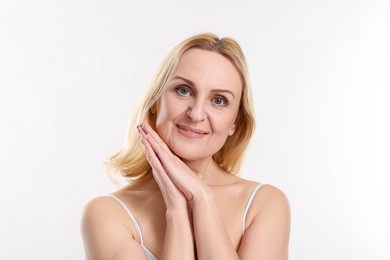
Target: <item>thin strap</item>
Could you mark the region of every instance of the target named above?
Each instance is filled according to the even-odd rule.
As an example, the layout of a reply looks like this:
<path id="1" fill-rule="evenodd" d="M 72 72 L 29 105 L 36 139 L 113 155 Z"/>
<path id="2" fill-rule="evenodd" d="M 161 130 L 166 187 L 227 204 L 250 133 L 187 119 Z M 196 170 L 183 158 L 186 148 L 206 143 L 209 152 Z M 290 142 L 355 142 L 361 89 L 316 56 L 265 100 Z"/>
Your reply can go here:
<path id="1" fill-rule="evenodd" d="M 138 223 L 133 215 L 129 209 L 123 201 L 114 195 L 111 194 L 107 195 L 113 198 L 124 208 L 126 212 L 129 216 L 133 222 L 136 228 L 137 233 L 140 241 L 140 245 L 141 244 L 143 248 L 144 247 L 142 234 L 140 228 L 139 224 Z"/>
<path id="2" fill-rule="evenodd" d="M 157 260 L 159 259 L 152 254 L 154 253 L 152 253 L 144 246 L 142 246 L 144 250 L 144 251 L 146 254 L 148 258 L 148 260 Z"/>
<path id="3" fill-rule="evenodd" d="M 242 225 L 243 235 L 245 232 L 245 225 L 247 214 L 252 203 L 255 196 L 257 192 L 262 186 L 262 184 L 258 184 L 252 192 L 250 196 L 245 209 L 243 218 Z"/>
<path id="4" fill-rule="evenodd" d="M 108 196 L 113 198 L 124 208 L 126 212 L 129 216 L 133 222 L 136 228 L 137 233 L 139 238 L 139 243 L 140 241 L 141 246 L 144 250 L 144 251 L 147 256 L 149 260 L 158 260 L 157 257 L 155 257 L 151 251 L 150 251 L 144 246 L 143 239 L 140 227 L 134 216 L 131 212 L 130 210 L 123 201 L 114 195 L 110 194 Z"/>

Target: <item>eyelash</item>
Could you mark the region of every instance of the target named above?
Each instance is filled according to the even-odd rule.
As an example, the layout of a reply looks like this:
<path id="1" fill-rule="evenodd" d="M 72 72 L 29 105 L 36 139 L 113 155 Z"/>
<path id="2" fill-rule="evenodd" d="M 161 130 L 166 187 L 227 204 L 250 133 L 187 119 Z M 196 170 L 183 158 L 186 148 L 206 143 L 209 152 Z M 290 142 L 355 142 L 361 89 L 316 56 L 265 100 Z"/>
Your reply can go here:
<path id="1" fill-rule="evenodd" d="M 224 104 L 218 104 L 214 103 L 215 105 L 220 106 L 227 106 L 229 103 L 227 99 L 228 98 L 226 98 L 222 96 L 217 96 L 215 97 L 211 100 L 221 99 L 223 103 Z"/>
<path id="2" fill-rule="evenodd" d="M 180 91 L 184 89 L 188 91 L 188 93 L 191 93 L 191 91 L 189 87 L 183 86 L 177 86 L 179 87 L 175 87 L 175 90 L 178 94 L 182 96 L 186 96 L 187 94 L 180 93 L 182 92 Z"/>
<path id="3" fill-rule="evenodd" d="M 185 97 L 189 94 L 192 95 L 191 90 L 189 87 L 185 86 L 179 86 L 175 87 L 175 92 L 179 95 Z M 223 103 L 224 104 L 217 104 L 214 102 L 214 105 L 221 107 L 227 106 L 229 103 L 227 98 L 223 96 L 219 96 L 219 95 L 212 98 L 212 101 L 214 101 L 217 99 L 221 99 Z M 180 91 L 184 90 L 188 91 L 187 93 L 183 93 Z"/>

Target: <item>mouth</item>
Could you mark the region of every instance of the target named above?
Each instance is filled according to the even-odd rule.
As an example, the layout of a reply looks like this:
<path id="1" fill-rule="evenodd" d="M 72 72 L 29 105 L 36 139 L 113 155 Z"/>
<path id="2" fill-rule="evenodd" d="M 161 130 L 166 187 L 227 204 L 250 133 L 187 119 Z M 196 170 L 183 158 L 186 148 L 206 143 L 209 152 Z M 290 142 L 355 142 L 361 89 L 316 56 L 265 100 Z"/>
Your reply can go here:
<path id="1" fill-rule="evenodd" d="M 185 133 L 189 135 L 200 136 L 204 136 L 209 134 L 210 133 L 199 129 L 195 129 L 184 125 L 176 125 L 179 129 L 180 131 Z"/>

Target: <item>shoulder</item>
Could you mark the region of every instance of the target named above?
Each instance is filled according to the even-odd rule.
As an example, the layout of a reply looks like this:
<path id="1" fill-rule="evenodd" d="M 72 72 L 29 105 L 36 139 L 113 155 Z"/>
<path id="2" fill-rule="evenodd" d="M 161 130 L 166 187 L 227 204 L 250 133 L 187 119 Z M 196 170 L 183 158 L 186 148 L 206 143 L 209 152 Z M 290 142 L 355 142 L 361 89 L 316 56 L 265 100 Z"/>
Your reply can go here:
<path id="1" fill-rule="evenodd" d="M 103 220 L 108 218 L 109 219 L 116 217 L 123 209 L 117 201 L 113 198 L 109 196 L 101 196 L 92 199 L 85 204 L 87 205 L 84 206 L 82 218 L 82 223 L 90 221 L 94 221 Z"/>
<path id="2" fill-rule="evenodd" d="M 116 226 L 116 223 L 126 223 L 125 219 L 126 213 L 121 205 L 113 198 L 109 196 L 103 196 L 92 199 L 84 206 L 84 208 L 81 220 L 81 230 L 84 236 L 93 235 L 98 235 L 101 233 L 106 232 L 110 229 L 108 227 L 112 228 Z"/>
<path id="3" fill-rule="evenodd" d="M 120 259 L 131 256 L 134 254 L 143 254 L 137 242 L 137 237 L 135 228 L 123 208 L 114 198 L 107 196 L 103 196 L 92 199 L 85 205 L 81 221 L 81 231 L 83 239 L 86 257 L 88 259 Z"/>
<path id="4" fill-rule="evenodd" d="M 100 213 L 98 212 L 104 213 L 104 211 L 103 209 L 107 207 L 113 207 L 114 205 L 114 199 L 108 196 L 101 196 L 92 199 L 86 203 L 83 209 L 83 217 L 88 217 L 92 215 L 94 214 L 92 213 Z"/>
<path id="5" fill-rule="evenodd" d="M 266 199 L 269 201 L 279 202 L 288 203 L 288 199 L 284 192 L 280 189 L 279 188 L 269 184 L 262 184 L 258 192 L 258 197 L 265 199 Z"/>
<path id="6" fill-rule="evenodd" d="M 289 237 L 290 227 L 290 207 L 288 199 L 284 192 L 278 188 L 272 185 L 267 184 L 263 184 L 254 197 L 253 202 L 250 209 L 248 213 L 248 226 L 251 226 L 259 228 L 263 231 L 264 228 L 270 229 L 274 229 L 275 234 L 278 232 L 283 234 L 287 238 Z"/>
<path id="7" fill-rule="evenodd" d="M 247 218 L 246 229 L 240 249 L 240 256 L 243 258 L 256 255 L 261 259 L 287 259 L 290 230 L 290 206 L 286 195 L 281 190 L 274 186 L 266 184 L 263 184 L 254 197 L 253 202 L 249 210 Z"/>
<path id="8" fill-rule="evenodd" d="M 261 222 L 265 223 L 269 221 L 277 221 L 286 225 L 286 228 L 289 228 L 290 218 L 290 207 L 288 199 L 284 192 L 278 188 L 272 185 L 268 184 L 252 184 L 247 184 L 249 189 L 251 189 L 251 195 L 253 195 L 252 201 L 249 209 L 248 210 L 248 214 L 246 219 L 247 227 L 251 225 L 255 222 Z M 256 194 L 255 192 L 256 186 L 258 188 Z"/>
<path id="9" fill-rule="evenodd" d="M 91 225 L 97 225 L 101 227 L 105 225 L 109 225 L 111 226 L 115 224 L 126 227 L 126 229 L 131 231 L 135 230 L 133 223 L 129 215 L 133 213 L 133 205 L 132 201 L 136 201 L 140 200 L 138 193 L 127 189 L 122 189 L 115 192 L 111 195 L 100 196 L 92 199 L 86 203 L 83 210 L 82 217 L 81 221 L 82 227 L 87 227 Z M 136 236 L 136 233 L 133 234 Z"/>
<path id="10" fill-rule="evenodd" d="M 283 191 L 276 187 L 272 185 L 268 184 L 263 184 L 259 189 L 254 198 L 253 204 L 254 214 L 256 215 L 269 213 L 278 214 L 288 215 L 289 217 L 290 207 L 289 202 L 287 197 Z"/>
<path id="11" fill-rule="evenodd" d="M 150 196 L 154 194 L 150 190 L 132 186 L 127 186 L 118 190 L 111 195 L 102 196 L 91 199 L 84 207 L 81 223 L 82 229 L 84 231 L 92 230 L 94 231 L 103 229 L 107 226 L 111 229 L 117 226 L 123 228 L 135 238 L 137 239 L 138 235 L 133 221 L 129 215 L 138 215 L 134 213 L 142 212 L 142 209 L 149 204 L 148 201 L 155 196 Z M 94 229 L 95 225 L 98 229 Z"/>
<path id="12" fill-rule="evenodd" d="M 289 212 L 290 208 L 288 199 L 285 193 L 280 189 L 272 185 L 268 184 L 264 184 L 244 179 L 238 177 L 237 187 L 244 195 L 244 199 L 253 194 L 253 200 L 251 205 L 250 212 L 253 217 L 258 214 L 267 210 L 278 209 L 282 211 Z"/>

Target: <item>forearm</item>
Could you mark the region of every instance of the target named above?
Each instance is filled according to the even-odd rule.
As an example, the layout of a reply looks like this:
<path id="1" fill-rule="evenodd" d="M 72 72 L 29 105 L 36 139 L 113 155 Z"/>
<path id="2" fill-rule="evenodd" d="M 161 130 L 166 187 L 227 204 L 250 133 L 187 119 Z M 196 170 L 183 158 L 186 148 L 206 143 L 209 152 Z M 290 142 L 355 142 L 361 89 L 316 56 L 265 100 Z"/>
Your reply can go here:
<path id="1" fill-rule="evenodd" d="M 214 198 L 214 196 L 209 194 L 207 197 L 197 201 L 193 208 L 193 218 L 194 234 L 197 247 L 198 259 L 215 259 L 217 260 L 222 259 L 226 260 L 233 259 L 239 259 L 234 247 L 227 232 L 220 212 L 217 204 Z"/>
<path id="2" fill-rule="evenodd" d="M 170 259 L 174 259 L 193 260 L 195 259 L 193 234 L 191 222 L 187 208 L 177 208 L 173 209 L 168 209 L 166 213 L 166 229 L 164 243 L 164 247 L 162 255 L 160 258 L 161 260 Z"/>

